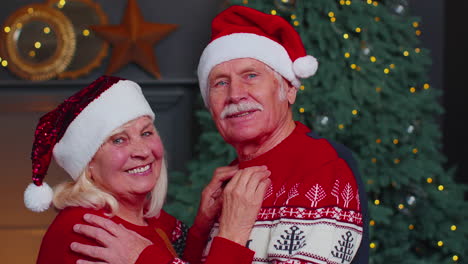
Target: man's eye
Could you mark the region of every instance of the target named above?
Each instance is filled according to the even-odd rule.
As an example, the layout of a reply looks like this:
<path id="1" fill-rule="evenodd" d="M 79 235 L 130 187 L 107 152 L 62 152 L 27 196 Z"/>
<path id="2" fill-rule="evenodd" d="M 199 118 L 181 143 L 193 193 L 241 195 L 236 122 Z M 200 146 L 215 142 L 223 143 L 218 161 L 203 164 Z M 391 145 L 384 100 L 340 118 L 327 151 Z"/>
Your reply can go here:
<path id="1" fill-rule="evenodd" d="M 228 84 L 228 82 L 223 80 L 224 81 L 221 81 L 217 82 L 215 86 L 224 86 Z"/>
<path id="2" fill-rule="evenodd" d="M 257 74 L 253 73 L 249 73 L 247 76 L 248 79 L 252 79 L 258 76 Z"/>

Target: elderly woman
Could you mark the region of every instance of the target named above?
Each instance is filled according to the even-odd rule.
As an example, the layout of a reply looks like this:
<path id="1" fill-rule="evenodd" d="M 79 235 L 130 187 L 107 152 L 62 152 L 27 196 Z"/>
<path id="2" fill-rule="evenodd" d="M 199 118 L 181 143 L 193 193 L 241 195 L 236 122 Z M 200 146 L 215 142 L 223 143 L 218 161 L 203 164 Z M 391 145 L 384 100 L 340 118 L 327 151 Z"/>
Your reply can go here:
<path id="1" fill-rule="evenodd" d="M 163 144 L 153 123 L 155 116 L 137 83 L 115 77 L 103 76 L 69 98 L 56 108 L 41 118 L 36 130 L 32 154 L 33 170 L 33 183 L 25 191 L 25 204 L 31 211 L 45 211 L 51 203 L 60 211 L 43 238 L 37 262 L 50 264 L 85 263 L 102 263 L 112 257 L 120 263 L 182 263 L 186 261 L 199 264 L 203 248 L 207 242 L 208 233 L 220 212 L 220 232 L 214 240 L 206 263 L 225 263 L 224 258 L 231 259 L 232 263 L 252 263 L 253 252 L 244 246 L 248 238 L 262 201 L 262 197 L 270 183 L 268 170 L 262 166 L 242 170 L 226 167 L 217 172 L 203 192 L 199 210 L 193 226 L 189 230 L 179 221 L 162 210 L 167 188 L 167 173 L 165 164 Z M 75 181 L 60 184 L 54 191 L 43 181 L 52 157 Z M 104 251 L 83 255 L 71 249 L 77 244 L 92 247 L 112 247 L 112 240 L 126 239 L 120 255 L 114 248 L 111 256 Z M 87 222 L 105 228 L 97 230 L 96 239 L 81 235 L 93 228 Z M 242 186 L 241 192 L 231 191 Z M 227 179 L 228 184 L 222 189 Z"/>

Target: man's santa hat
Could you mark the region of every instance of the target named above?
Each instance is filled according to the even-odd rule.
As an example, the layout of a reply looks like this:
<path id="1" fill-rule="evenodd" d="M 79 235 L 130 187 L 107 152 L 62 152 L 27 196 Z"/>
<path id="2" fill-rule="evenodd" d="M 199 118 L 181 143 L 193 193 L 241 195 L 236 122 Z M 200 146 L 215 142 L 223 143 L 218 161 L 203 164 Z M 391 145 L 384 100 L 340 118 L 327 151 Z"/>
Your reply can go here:
<path id="1" fill-rule="evenodd" d="M 43 181 L 46 174 L 52 158 L 76 181 L 99 148 L 115 129 L 130 121 L 142 116 L 148 116 L 154 120 L 155 115 L 143 94 L 139 85 L 132 81 L 110 76 L 102 76 L 86 87 L 67 99 L 55 109 L 41 117 L 37 126 L 31 156 L 33 173 L 32 177 L 33 183 L 29 184 L 24 194 L 24 201 L 27 208 L 36 212 L 42 212 L 50 206 L 53 196 L 53 190 Z"/>
<path id="2" fill-rule="evenodd" d="M 244 58 L 252 58 L 261 61 L 279 73 L 293 85 L 297 88 L 301 86 L 299 78 L 306 78 L 314 75 L 318 67 L 318 63 L 315 58 L 307 54 L 299 34 L 295 30 L 286 20 L 279 16 L 266 14 L 254 9 L 242 6 L 231 6 L 216 16 L 212 22 L 212 31 L 211 40 L 203 52 L 198 67 L 198 78 L 202 96 L 205 103 L 208 107 L 208 94 L 209 86 L 208 79 L 211 69 L 219 64 L 233 59 Z"/>

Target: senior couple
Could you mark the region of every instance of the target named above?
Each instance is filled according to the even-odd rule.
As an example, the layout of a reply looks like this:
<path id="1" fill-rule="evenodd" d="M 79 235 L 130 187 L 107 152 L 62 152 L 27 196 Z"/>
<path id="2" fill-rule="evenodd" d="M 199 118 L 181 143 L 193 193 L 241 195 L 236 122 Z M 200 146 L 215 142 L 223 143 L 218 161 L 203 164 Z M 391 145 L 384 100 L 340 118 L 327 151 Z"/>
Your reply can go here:
<path id="1" fill-rule="evenodd" d="M 25 205 L 33 211 L 44 211 L 51 205 L 60 210 L 43 239 L 37 261 L 42 263 L 107 263 L 111 264 L 182 263 L 368 263 L 366 214 L 367 202 L 356 164 L 345 147 L 317 136 L 305 125 L 293 120 L 292 109 L 301 79 L 313 76 L 318 67 L 315 58 L 307 54 L 299 35 L 284 19 L 242 6 L 232 6 L 220 13 L 212 22 L 212 38 L 200 58 L 198 73 L 201 94 L 220 134 L 237 152 L 236 160 L 214 171 L 212 179 L 202 192 L 200 205 L 193 225 L 189 228 L 162 209 L 168 184 L 164 148 L 154 123 L 155 115 L 138 85 L 132 81 L 110 76 L 103 76 L 67 99 L 55 109 L 42 117 L 37 126 L 32 154 L 33 182 L 25 191 Z M 52 157 L 74 180 L 61 184 L 52 189 L 43 181 Z"/>

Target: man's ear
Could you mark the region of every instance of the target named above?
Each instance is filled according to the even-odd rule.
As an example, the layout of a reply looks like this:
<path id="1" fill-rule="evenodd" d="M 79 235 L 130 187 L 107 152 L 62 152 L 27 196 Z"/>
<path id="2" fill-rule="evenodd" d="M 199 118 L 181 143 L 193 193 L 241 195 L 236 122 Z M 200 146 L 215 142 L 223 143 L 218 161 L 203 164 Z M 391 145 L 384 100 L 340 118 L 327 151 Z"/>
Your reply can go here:
<path id="1" fill-rule="evenodd" d="M 286 82 L 287 84 L 287 88 L 286 86 L 287 92 L 287 98 L 290 105 L 294 104 L 296 99 L 298 89 L 288 82 Z"/>

